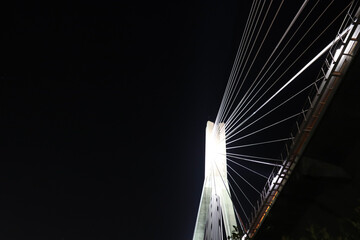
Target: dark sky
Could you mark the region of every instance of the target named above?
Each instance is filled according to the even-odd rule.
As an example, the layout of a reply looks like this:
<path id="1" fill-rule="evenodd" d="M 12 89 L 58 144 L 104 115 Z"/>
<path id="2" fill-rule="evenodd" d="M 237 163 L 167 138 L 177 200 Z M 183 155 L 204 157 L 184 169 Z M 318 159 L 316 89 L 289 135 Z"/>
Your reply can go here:
<path id="1" fill-rule="evenodd" d="M 0 168 L 1 226 L 0 239 L 128 239 L 191 239 L 193 231 L 203 178 L 205 128 L 207 120 L 214 120 L 216 115 L 246 19 L 251 1 L 189 1 L 171 2 L 135 1 L 128 3 L 117 1 L 79 1 L 15 2 L 5 10 L 7 15 L 2 34 L 4 64 L 1 71 L 0 88 L 1 163 Z"/>

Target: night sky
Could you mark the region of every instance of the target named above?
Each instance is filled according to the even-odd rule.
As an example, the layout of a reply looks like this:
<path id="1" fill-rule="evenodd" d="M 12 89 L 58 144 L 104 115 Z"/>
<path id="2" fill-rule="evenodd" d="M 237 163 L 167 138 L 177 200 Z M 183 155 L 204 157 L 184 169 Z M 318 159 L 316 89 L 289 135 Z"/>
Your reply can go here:
<path id="1" fill-rule="evenodd" d="M 207 119 L 214 121 L 226 84 L 250 7 L 251 1 L 189 1 L 171 2 L 135 1 L 128 3 L 117 1 L 81 1 L 37 2 L 14 2 L 6 10 L 5 26 L 2 30 L 2 58 L 6 63 L 2 65 L 0 79 L 0 120 L 1 132 L 0 199 L 1 239 L 60 239 L 165 239 L 184 240 L 192 238 L 204 173 L 205 128 Z M 303 1 L 297 1 L 296 10 Z"/>

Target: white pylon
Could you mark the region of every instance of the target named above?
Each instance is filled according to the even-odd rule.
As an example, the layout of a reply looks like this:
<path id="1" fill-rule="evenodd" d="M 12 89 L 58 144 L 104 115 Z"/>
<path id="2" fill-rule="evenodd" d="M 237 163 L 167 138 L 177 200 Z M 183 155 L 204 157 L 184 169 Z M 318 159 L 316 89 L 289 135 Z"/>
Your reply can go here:
<path id="1" fill-rule="evenodd" d="M 206 227 L 206 223 L 209 219 L 210 215 L 209 208 L 210 200 L 218 197 L 220 201 L 225 231 L 227 236 L 230 236 L 234 225 L 237 226 L 233 204 L 229 196 L 230 192 L 227 176 L 226 144 L 225 141 L 225 131 L 220 132 L 220 129 L 223 129 L 223 122 L 216 126 L 215 127 L 213 122 L 208 121 L 206 128 L 206 140 L 205 163 L 205 174 L 203 187 L 196 223 L 193 238 L 193 240 L 204 240 Z M 220 226 L 212 226 L 217 229 Z"/>

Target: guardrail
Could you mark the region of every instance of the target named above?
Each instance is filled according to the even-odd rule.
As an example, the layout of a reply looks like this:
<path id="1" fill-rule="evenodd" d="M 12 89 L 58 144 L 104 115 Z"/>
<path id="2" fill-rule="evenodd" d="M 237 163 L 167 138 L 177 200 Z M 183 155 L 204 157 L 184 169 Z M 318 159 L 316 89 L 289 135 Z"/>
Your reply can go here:
<path id="1" fill-rule="evenodd" d="M 342 79 L 352 59 L 359 49 L 360 31 L 360 23 L 359 19 L 360 11 L 360 7 L 354 4 L 349 9 L 344 19 L 338 32 L 338 37 L 348 26 L 352 26 L 346 35 L 332 45 L 328 53 L 304 105 L 302 109 L 303 114 L 299 116 L 295 123 L 293 130 L 290 134 L 291 140 L 285 143 L 284 149 L 280 155 L 283 162 L 282 167 L 277 167 L 272 171 L 258 200 L 251 214 L 250 223 L 248 230 L 244 238 L 250 239 L 254 237 L 270 210 L 283 187 L 296 165 L 312 135 Z"/>

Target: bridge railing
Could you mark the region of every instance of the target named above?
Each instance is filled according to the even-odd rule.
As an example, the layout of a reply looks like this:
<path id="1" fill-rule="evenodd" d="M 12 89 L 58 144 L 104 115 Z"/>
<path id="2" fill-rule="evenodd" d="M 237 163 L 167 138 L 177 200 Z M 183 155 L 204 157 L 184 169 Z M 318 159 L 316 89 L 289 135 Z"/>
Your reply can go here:
<path id="1" fill-rule="evenodd" d="M 348 38 L 348 35 L 341 37 L 341 33 L 346 30 L 347 26 L 349 26 L 358 22 L 358 19 L 356 19 L 356 12 L 358 9 L 358 4 L 354 5 L 349 8 L 343 21 L 337 33 L 340 38 L 340 40 L 333 43 L 328 52 L 325 58 L 320 70 L 312 87 L 308 94 L 307 98 L 302 108 L 303 114 L 299 116 L 296 120 L 294 125 L 290 133 L 290 138 L 292 138 L 285 143 L 283 149 L 280 154 L 280 159 L 285 160 L 288 158 L 290 149 L 294 143 L 294 139 L 296 135 L 300 133 L 300 127 L 302 123 L 308 119 L 310 114 L 309 111 L 313 108 L 314 104 L 315 97 L 321 94 L 329 77 L 330 77 L 328 73 L 335 67 L 339 60 L 341 55 L 353 56 L 355 49 L 353 48 L 345 49 L 344 45 L 350 41 L 358 41 L 354 39 Z"/>
<path id="2" fill-rule="evenodd" d="M 283 162 L 282 167 L 275 167 L 271 173 L 263 189 L 251 215 L 250 223 L 248 228 L 247 237 L 252 238 L 256 233 L 273 204 L 289 177 L 301 155 L 321 117 L 343 76 L 352 58 L 360 47 L 356 44 L 360 38 L 360 26 L 358 18 L 360 14 L 360 9 L 357 5 L 349 8 L 347 13 L 338 32 L 338 36 L 349 26 L 354 25 L 344 37 L 341 37 L 339 41 L 333 43 L 328 52 L 311 90 L 309 91 L 307 99 L 302 108 L 303 113 L 298 117 L 290 134 L 291 139 L 284 144 L 284 149 L 280 155 Z"/>

